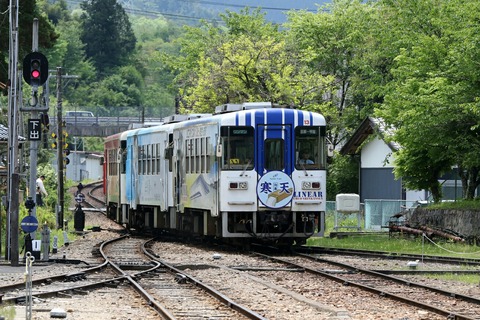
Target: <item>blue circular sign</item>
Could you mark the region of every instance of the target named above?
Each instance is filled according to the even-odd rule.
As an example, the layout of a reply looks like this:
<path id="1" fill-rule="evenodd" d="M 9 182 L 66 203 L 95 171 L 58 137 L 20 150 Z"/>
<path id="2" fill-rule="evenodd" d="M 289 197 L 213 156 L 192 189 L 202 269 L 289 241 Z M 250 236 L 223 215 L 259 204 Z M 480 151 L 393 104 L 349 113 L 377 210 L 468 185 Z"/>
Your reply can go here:
<path id="1" fill-rule="evenodd" d="M 270 171 L 261 177 L 257 185 L 257 196 L 260 201 L 264 205 L 269 208 L 275 209 L 284 207 L 290 203 L 294 194 L 294 184 L 291 178 L 286 174 L 280 171 Z"/>
<path id="2" fill-rule="evenodd" d="M 21 220 L 21 227 L 23 231 L 27 233 L 31 233 L 36 231 L 38 227 L 38 220 L 33 216 L 27 216 Z"/>
<path id="3" fill-rule="evenodd" d="M 75 198 L 76 202 L 78 203 L 82 203 L 85 199 L 85 195 L 82 193 L 78 193 L 76 197 Z"/>

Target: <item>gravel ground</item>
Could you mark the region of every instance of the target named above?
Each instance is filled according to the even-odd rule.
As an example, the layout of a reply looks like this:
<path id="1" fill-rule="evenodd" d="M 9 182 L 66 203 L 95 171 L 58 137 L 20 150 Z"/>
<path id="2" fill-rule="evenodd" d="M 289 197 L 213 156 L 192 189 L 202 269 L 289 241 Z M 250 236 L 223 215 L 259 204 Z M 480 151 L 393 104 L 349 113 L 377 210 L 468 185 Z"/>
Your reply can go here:
<path id="1" fill-rule="evenodd" d="M 151 308 L 147 306 L 142 298 L 130 287 L 122 285 L 116 288 L 104 288 L 92 291 L 87 295 L 74 295 L 70 297 L 58 297 L 54 299 L 35 299 L 32 308 L 32 319 L 36 320 L 51 319 L 51 311 L 55 309 L 61 310 L 67 314 L 66 319 L 77 320 L 99 320 L 104 319 L 127 320 L 139 319 L 148 320 L 159 319 L 158 315 Z M 91 265 L 99 264 L 99 260 L 92 256 L 92 250 L 95 245 L 112 238 L 118 237 L 117 233 L 104 230 L 100 232 L 88 232 L 83 236 L 79 236 L 66 247 L 59 248 L 57 254 L 53 254 L 49 258 L 64 258 L 81 260 Z M 32 279 L 43 278 L 53 275 L 79 271 L 87 266 L 83 263 L 78 265 L 66 265 L 61 263 L 49 264 L 39 262 L 33 264 L 32 273 Z M 18 283 L 24 281 L 25 267 L 15 268 L 4 266 L 0 269 L 0 284 Z M 86 212 L 86 226 L 100 226 L 104 229 L 117 230 L 121 228 L 97 212 Z M 26 319 L 26 312 L 25 307 L 0 305 L 0 316 L 4 316 L 6 320 L 15 320 Z"/>
<path id="2" fill-rule="evenodd" d="M 233 299 L 247 306 L 269 319 L 303 320 L 308 319 L 351 319 L 366 320 L 375 319 L 422 320 L 443 318 L 425 311 L 415 310 L 387 299 L 381 300 L 370 294 L 298 272 L 245 272 L 232 269 L 232 267 L 251 266 L 262 268 L 282 268 L 283 266 L 255 257 L 243 254 L 204 249 L 178 243 L 155 243 L 153 249 L 163 260 L 175 265 L 219 290 Z M 96 289 L 87 295 L 75 295 L 70 298 L 59 298 L 34 301 L 32 319 L 50 319 L 51 309 L 59 308 L 67 312 L 67 319 L 87 320 L 98 319 L 142 319 L 146 320 L 159 318 L 143 301 L 135 292 L 128 287 Z M 117 233 L 104 230 L 100 232 L 88 232 L 83 236 L 78 236 L 68 247 L 60 248 L 53 257 L 81 260 L 93 265 L 99 262 L 92 254 L 93 247 L 105 240 L 117 237 Z M 50 275 L 80 270 L 86 265 L 39 264 L 33 267 L 33 278 L 42 278 Z M 455 281 L 442 281 L 415 276 L 415 281 L 422 281 L 433 286 L 456 288 L 462 293 L 480 295 L 479 287 L 465 284 Z M 389 269 L 399 269 L 397 260 L 380 261 L 357 258 L 331 257 L 350 263 L 357 263 L 364 268 Z M 117 225 L 105 218 L 102 214 L 86 211 L 86 226 L 100 226 L 104 229 L 120 229 Z M 25 309 L 21 307 L 11 307 L 0 305 L 0 315 L 8 319 L 25 319 Z M 0 272 L 0 282 L 4 284 L 24 281 L 23 271 L 9 272 L 3 267 Z"/>

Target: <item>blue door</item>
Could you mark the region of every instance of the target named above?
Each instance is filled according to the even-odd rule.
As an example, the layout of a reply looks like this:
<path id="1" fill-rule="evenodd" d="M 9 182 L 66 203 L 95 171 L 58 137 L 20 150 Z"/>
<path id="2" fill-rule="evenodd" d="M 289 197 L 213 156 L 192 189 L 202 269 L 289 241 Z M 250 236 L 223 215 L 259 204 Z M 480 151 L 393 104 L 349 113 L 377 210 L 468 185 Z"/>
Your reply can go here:
<path id="1" fill-rule="evenodd" d="M 290 176 L 292 171 L 292 131 L 290 125 L 267 125 L 262 124 L 257 125 L 256 134 L 257 152 L 256 163 L 257 173 L 261 176 L 270 171 L 281 171 Z"/>

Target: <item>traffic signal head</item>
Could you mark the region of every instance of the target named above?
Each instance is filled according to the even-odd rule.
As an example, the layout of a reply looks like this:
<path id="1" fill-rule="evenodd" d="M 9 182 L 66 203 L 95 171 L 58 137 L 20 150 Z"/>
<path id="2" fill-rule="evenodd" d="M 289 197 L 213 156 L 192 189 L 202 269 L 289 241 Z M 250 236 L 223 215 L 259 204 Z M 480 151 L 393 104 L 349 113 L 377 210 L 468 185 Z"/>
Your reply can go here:
<path id="1" fill-rule="evenodd" d="M 57 147 L 57 135 L 54 133 L 52 133 L 51 136 L 53 140 L 51 144 L 51 148 L 54 149 L 58 148 Z"/>
<path id="2" fill-rule="evenodd" d="M 23 76 L 25 81 L 29 84 L 33 86 L 38 86 L 43 85 L 46 81 L 48 77 L 48 61 L 44 55 L 39 52 L 31 52 L 24 57 L 23 64 Z"/>
<path id="3" fill-rule="evenodd" d="M 32 59 L 31 61 L 30 68 L 31 70 L 30 75 L 32 80 L 37 81 L 40 79 L 41 72 L 40 69 L 41 64 L 40 60 L 36 59 Z"/>

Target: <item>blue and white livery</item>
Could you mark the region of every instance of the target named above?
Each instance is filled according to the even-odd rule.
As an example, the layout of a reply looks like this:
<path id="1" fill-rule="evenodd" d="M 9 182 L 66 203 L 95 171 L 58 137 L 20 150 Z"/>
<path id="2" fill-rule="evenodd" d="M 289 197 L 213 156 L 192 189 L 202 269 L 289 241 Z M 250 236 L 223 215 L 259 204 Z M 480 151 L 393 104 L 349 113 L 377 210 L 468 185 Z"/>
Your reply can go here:
<path id="1" fill-rule="evenodd" d="M 326 180 L 326 124 L 323 115 L 312 112 L 276 107 L 269 103 L 228 104 L 217 107 L 215 115 L 172 116 L 161 125 L 132 130 L 121 136 L 125 141 L 113 145 L 110 141 L 108 146 L 118 146 L 119 150 L 106 152 L 105 155 L 126 154 L 117 160 L 125 162 L 125 185 L 121 188 L 106 185 L 106 189 L 112 188 L 125 192 L 125 203 L 108 202 L 108 210 L 127 212 L 126 214 L 111 213 L 111 217 L 127 217 L 125 223 L 134 228 L 161 229 L 175 230 L 183 233 L 234 240 L 244 243 L 259 239 L 284 244 L 303 244 L 310 236 L 323 236 L 325 226 Z M 106 159 L 106 175 L 119 170 L 109 170 L 108 165 L 113 162 Z M 123 181 L 109 178 L 105 181 Z M 123 199 L 119 196 L 111 199 Z"/>

